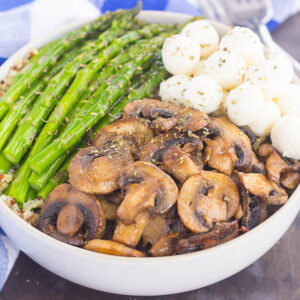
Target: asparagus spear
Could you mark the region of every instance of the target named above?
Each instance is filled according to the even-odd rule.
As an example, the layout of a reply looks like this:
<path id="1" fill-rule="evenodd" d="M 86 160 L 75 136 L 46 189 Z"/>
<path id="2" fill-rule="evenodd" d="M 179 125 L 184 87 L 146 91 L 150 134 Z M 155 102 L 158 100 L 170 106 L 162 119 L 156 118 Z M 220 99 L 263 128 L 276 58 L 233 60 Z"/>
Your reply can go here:
<path id="1" fill-rule="evenodd" d="M 67 53 L 68 55 L 61 59 L 55 67 L 51 69 L 51 71 L 44 76 L 41 81 L 36 82 L 32 88 L 17 102 L 10 108 L 8 112 L 0 123 L 0 151 L 4 145 L 7 141 L 9 137 L 15 129 L 20 121 L 25 115 L 32 104 L 37 98 L 39 94 L 41 94 L 45 87 L 47 83 L 51 78 L 53 76 L 62 69 L 65 64 L 72 60 L 79 53 L 80 49 L 78 47 L 72 51 Z"/>
<path id="2" fill-rule="evenodd" d="M 12 166 L 12 165 L 2 154 L 1 152 L 0 154 L 0 174 L 7 174 L 10 169 Z"/>
<path id="3" fill-rule="evenodd" d="M 151 45 L 147 51 L 135 60 L 128 63 L 123 69 L 121 73 L 110 80 L 108 88 L 99 95 L 97 95 L 95 103 L 89 101 L 82 110 L 82 115 L 78 118 L 74 119 L 65 129 L 62 134 L 41 152 L 31 159 L 30 166 L 36 172 L 40 174 L 62 154 L 77 144 L 87 129 L 93 127 L 104 115 L 113 102 L 117 100 L 124 92 L 127 85 L 133 77 L 139 70 L 143 64 L 150 60 L 153 56 L 153 51 L 157 50 L 157 48 L 161 46 L 162 42 L 154 44 L 153 40 Z"/>
<path id="4" fill-rule="evenodd" d="M 57 173 L 50 179 L 46 185 L 42 190 L 37 193 L 38 197 L 40 197 L 44 199 L 46 199 L 51 191 L 58 185 L 61 183 L 66 182 L 68 178 L 68 174 L 67 172 L 68 166 L 73 156 L 71 156 L 63 165 L 60 169 L 58 173 Z"/>
<path id="5" fill-rule="evenodd" d="M 167 72 L 161 62 L 157 62 L 155 66 L 146 73 L 145 72 L 145 77 L 149 79 L 140 85 L 139 88 L 133 90 L 129 93 L 127 97 L 123 98 L 120 102 L 115 104 L 108 112 L 105 117 L 101 119 L 101 120 L 97 126 L 94 131 L 95 133 L 103 127 L 118 119 L 122 117 L 123 110 L 126 104 L 135 100 L 142 99 L 151 96 L 153 92 L 160 82 L 167 77 Z"/>
<path id="6" fill-rule="evenodd" d="M 161 62 L 156 62 L 153 68 L 152 68 L 142 76 L 148 80 L 141 83 L 138 81 L 132 84 L 130 90 L 132 91 L 124 98 L 116 106 L 115 105 L 108 116 L 108 114 L 95 126 L 94 133 L 96 133 L 104 126 L 109 124 L 113 121 L 121 116 L 124 106 L 128 103 L 132 101 L 151 96 L 154 90 L 163 79 L 167 77 L 167 72 L 164 68 Z M 45 199 L 46 199 L 51 191 L 58 185 L 67 181 L 68 177 L 67 171 L 70 161 L 73 156 L 66 161 L 57 174 L 52 177 L 45 186 L 37 195 Z"/>
<path id="7" fill-rule="evenodd" d="M 30 63 L 28 68 L 26 68 L 26 72 L 19 76 L 14 81 L 6 93 L 1 97 L 0 102 L 0 120 L 1 120 L 9 108 L 14 102 L 18 100 L 21 95 L 25 92 L 28 86 L 32 85 L 40 78 L 43 73 L 45 69 L 48 69 L 55 65 L 57 59 L 67 50 L 72 48 L 80 41 L 84 39 L 88 36 L 91 31 L 97 30 L 102 31 L 106 29 L 110 24 L 111 18 L 112 18 L 111 14 L 107 14 L 99 18 L 97 21 L 85 25 L 75 31 L 68 34 L 64 36 L 52 44 L 47 51 L 42 51 L 31 59 Z"/>
<path id="8" fill-rule="evenodd" d="M 38 131 L 41 127 L 51 111 L 57 103 L 59 98 L 67 88 L 67 86 L 81 66 L 91 60 L 95 51 L 93 43 L 91 50 L 89 44 L 84 52 L 76 57 L 76 59 L 66 66 L 61 72 L 51 79 L 50 83 L 44 92 L 35 103 L 32 109 L 26 117 L 27 120 L 19 127 L 11 140 L 3 152 L 7 159 L 14 163 L 18 163 L 31 145 Z M 33 154 L 46 144 L 41 144 L 41 140 L 48 140 L 55 132 L 60 124 L 59 119 L 63 119 L 70 108 L 78 98 L 79 89 L 83 88 L 82 81 L 88 82 L 91 77 L 90 74 L 93 72 L 82 72 L 86 69 L 84 67 L 78 74 L 68 91 L 59 103 L 39 137 L 39 142 L 36 141 Z M 98 55 L 97 58 L 102 57 L 102 64 L 110 58 L 110 52 L 113 56 L 115 42 Z M 96 44 L 97 48 L 102 48 L 107 44 L 108 36 L 107 31 L 100 36 L 99 40 Z M 121 39 L 120 44 L 124 46 L 124 43 L 130 42 L 132 38 L 136 39 L 137 34 L 134 30 L 131 34 L 127 35 L 127 39 Z M 99 59 L 96 59 L 90 63 L 94 66 L 96 64 L 100 67 Z M 113 38 L 117 35 L 117 31 L 113 31 Z M 128 22 L 128 18 L 125 15 L 123 18 Z M 119 32 L 123 33 L 123 27 L 121 27 Z M 115 26 L 119 25 L 116 22 Z M 124 21 L 123 25 L 126 26 Z"/>
<path id="9" fill-rule="evenodd" d="M 90 90 L 96 90 L 97 85 L 99 89 L 97 92 L 98 94 L 105 90 L 108 85 L 105 83 L 102 84 L 101 89 L 99 86 L 103 81 L 107 79 L 111 76 L 125 63 L 130 60 L 135 58 L 140 52 L 140 48 L 145 46 L 149 44 L 149 40 L 144 40 L 129 48 L 126 52 L 120 54 L 116 57 L 104 68 L 99 77 L 95 79 L 95 81 L 84 94 L 85 96 L 93 91 Z M 65 159 L 66 155 L 63 155 L 54 162 L 49 169 L 41 174 L 34 172 L 31 175 L 28 180 L 29 185 L 33 188 L 38 190 L 42 189 L 49 179 L 58 169 L 62 163 Z M 73 108 L 75 109 L 68 114 L 68 120 L 72 120 L 77 115 L 80 110 L 84 105 L 84 100 L 81 100 L 81 102 L 79 101 L 78 105 Z M 133 89 L 133 83 L 131 87 Z"/>

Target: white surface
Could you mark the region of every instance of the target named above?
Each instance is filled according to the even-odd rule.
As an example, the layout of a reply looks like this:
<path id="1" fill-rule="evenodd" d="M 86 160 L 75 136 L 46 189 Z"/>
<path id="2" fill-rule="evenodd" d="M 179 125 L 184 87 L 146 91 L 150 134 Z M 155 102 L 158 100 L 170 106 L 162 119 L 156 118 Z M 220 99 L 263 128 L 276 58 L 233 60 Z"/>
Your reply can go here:
<path id="1" fill-rule="evenodd" d="M 38 263 L 59 276 L 88 287 L 108 292 L 131 295 L 158 295 L 182 292 L 206 286 L 226 278 L 240 271 L 255 261 L 273 246 L 288 228 L 298 213 L 300 206 L 300 190 L 299 186 L 285 205 L 263 223 L 247 233 L 222 245 L 195 253 L 169 257 L 155 258 L 129 258 L 113 256 L 91 252 L 65 244 L 46 235 L 28 224 L 12 212 L 4 203 L 0 202 L 0 225 L 14 243 L 23 251 Z M 0 78 L 4 78 L 9 67 L 16 58 L 23 55 L 33 46 L 39 46 L 47 41 L 58 37 L 63 33 L 78 25 L 73 25 L 65 28 L 40 40 L 31 45 L 24 47 L 8 60 L 0 69 Z M 178 14 L 159 12 L 142 12 L 141 17 L 146 20 L 170 22 L 186 20 L 187 16 Z M 221 35 L 226 31 L 226 27 L 212 22 Z"/>

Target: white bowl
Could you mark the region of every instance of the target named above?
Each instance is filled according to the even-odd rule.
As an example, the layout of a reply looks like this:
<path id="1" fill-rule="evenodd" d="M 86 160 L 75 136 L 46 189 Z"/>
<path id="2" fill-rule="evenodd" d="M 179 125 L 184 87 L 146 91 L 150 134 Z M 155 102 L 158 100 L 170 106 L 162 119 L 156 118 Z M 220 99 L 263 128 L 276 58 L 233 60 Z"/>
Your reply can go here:
<path id="1" fill-rule="evenodd" d="M 280 238 L 292 223 L 300 208 L 300 188 L 298 187 L 285 205 L 264 222 L 252 230 L 224 244 L 208 249 L 193 253 L 168 257 L 148 258 L 134 258 L 120 257 L 97 253 L 74 247 L 54 239 L 36 229 L 25 222 L 9 209 L 4 203 L 0 201 L 0 225 L 13 242 L 24 252 L 35 261 L 55 274 L 81 285 L 106 292 L 131 295 L 158 295 L 178 293 L 203 287 L 224 279 L 242 270 L 266 253 Z M 22 48 L 8 60 L 0 69 L 0 79 L 4 78 L 9 68 L 18 57 L 23 56 L 33 47 L 38 47 L 49 41 L 57 38 L 64 33 L 81 25 L 77 23 L 65 27 Z M 183 14 L 153 11 L 144 11 L 139 15 L 142 19 L 152 22 L 160 22 L 169 23 L 186 21 L 190 17 Z M 228 31 L 228 27 L 212 21 L 212 23 L 221 35 Z"/>

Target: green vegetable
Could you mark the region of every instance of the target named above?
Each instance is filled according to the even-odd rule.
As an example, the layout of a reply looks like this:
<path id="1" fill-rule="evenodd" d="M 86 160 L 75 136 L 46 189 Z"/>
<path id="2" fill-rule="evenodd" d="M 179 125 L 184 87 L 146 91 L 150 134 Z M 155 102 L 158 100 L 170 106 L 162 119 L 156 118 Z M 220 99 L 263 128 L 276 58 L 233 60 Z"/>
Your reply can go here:
<path id="1" fill-rule="evenodd" d="M 85 133 L 87 129 L 93 127 L 104 115 L 113 102 L 117 100 L 126 90 L 128 84 L 135 74 L 139 72 L 142 66 L 150 60 L 153 56 L 153 52 L 159 48 L 162 44 L 163 40 L 156 39 L 156 44 L 153 39 L 151 44 L 148 49 L 133 61 L 131 61 L 124 66 L 120 73 L 108 81 L 106 90 L 99 94 L 94 93 L 95 102 L 89 101 L 83 106 L 81 115 L 77 118 L 74 118 L 67 126 L 60 136 L 56 139 L 47 147 L 34 157 L 31 159 L 30 166 L 37 173 L 42 174 L 58 157 L 78 143 L 81 138 Z"/>
<path id="2" fill-rule="evenodd" d="M 22 94 L 40 78 L 46 69 L 49 69 L 56 64 L 57 59 L 67 50 L 73 48 L 78 43 L 87 37 L 94 31 L 102 31 L 109 27 L 112 17 L 111 13 L 102 16 L 95 21 L 87 24 L 72 32 L 65 35 L 56 41 L 45 47 L 45 51 L 41 50 L 38 54 L 34 56 L 26 67 L 26 71 L 16 78 L 6 93 L 0 98 L 0 120 L 1 120 L 11 105 L 19 99 Z"/>
<path id="3" fill-rule="evenodd" d="M 59 72 L 65 65 L 65 64 L 74 59 L 75 56 L 79 53 L 80 49 L 76 48 L 71 51 L 66 53 L 69 55 L 65 55 L 50 72 L 46 74 L 40 81 L 36 82 L 32 88 L 25 93 L 23 97 L 11 107 L 7 113 L 4 118 L 0 123 L 0 151 L 6 142 L 17 126 L 20 121 L 25 115 L 32 104 L 38 97 L 43 91 L 50 78 Z"/>
<path id="4" fill-rule="evenodd" d="M 51 79 L 50 83 L 44 92 L 35 103 L 32 109 L 26 117 L 26 121 L 20 125 L 9 143 L 4 150 L 3 153 L 8 160 L 15 164 L 19 162 L 32 144 L 35 137 L 43 124 L 74 76 L 78 73 L 74 81 L 68 91 L 60 101 L 52 114 L 34 146 L 33 153 L 40 150 L 42 147 L 46 146 L 48 141 L 53 139 L 55 132 L 68 111 L 74 104 L 78 100 L 78 96 L 85 87 L 95 72 L 108 60 L 115 52 L 114 42 L 94 59 L 88 66 L 95 68 L 90 72 L 86 72 L 87 67 L 78 72 L 82 65 L 90 61 L 94 58 L 95 48 L 95 43 L 90 43 L 83 52 L 79 55 L 58 74 Z M 101 35 L 96 45 L 96 51 L 103 48 L 107 43 L 108 37 L 106 32 Z M 131 38 L 122 40 L 124 44 Z M 123 18 L 128 21 L 126 14 Z M 113 31 L 115 36 L 117 31 Z M 121 27 L 121 32 L 124 32 Z"/>
<path id="5" fill-rule="evenodd" d="M 144 74 L 145 78 L 149 78 L 144 82 L 140 85 L 137 89 L 133 89 L 129 94 L 118 103 L 111 107 L 111 109 L 107 112 L 106 116 L 102 119 L 96 127 L 94 131 L 95 133 L 103 127 L 122 117 L 123 110 L 126 104 L 135 100 L 142 99 L 151 96 L 158 85 L 162 80 L 166 78 L 168 74 L 164 67 L 159 60 L 148 72 Z"/>

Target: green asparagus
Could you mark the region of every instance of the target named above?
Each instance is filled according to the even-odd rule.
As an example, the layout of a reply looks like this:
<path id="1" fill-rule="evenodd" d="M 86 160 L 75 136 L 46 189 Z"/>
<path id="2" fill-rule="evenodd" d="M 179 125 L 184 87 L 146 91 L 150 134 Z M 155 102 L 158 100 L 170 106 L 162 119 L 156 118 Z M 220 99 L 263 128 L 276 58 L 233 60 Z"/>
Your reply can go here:
<path id="1" fill-rule="evenodd" d="M 138 72 L 142 65 L 153 57 L 153 51 L 157 50 L 157 48 L 161 46 L 162 42 L 155 44 L 153 42 L 146 52 L 135 60 L 130 62 L 125 66 L 120 74 L 111 79 L 108 88 L 99 95 L 96 99 L 97 101 L 91 105 L 90 100 L 86 105 L 86 110 L 83 106 L 83 113 L 81 117 L 75 119 L 68 125 L 59 138 L 56 139 L 37 155 L 31 159 L 30 166 L 36 172 L 40 174 L 62 154 L 77 144 L 87 129 L 93 127 L 106 112 L 109 107 L 120 97 L 126 88 L 127 85 L 135 74 Z"/>
<path id="2" fill-rule="evenodd" d="M 112 18 L 111 14 L 107 14 L 102 16 L 96 21 L 85 25 L 73 32 L 67 34 L 52 44 L 47 51 L 42 51 L 31 59 L 29 66 L 26 68 L 26 72 L 19 76 L 14 81 L 6 93 L 1 97 L 0 102 L 0 121 L 13 103 L 19 99 L 21 95 L 25 92 L 28 86 L 32 85 L 40 78 L 43 73 L 45 69 L 48 69 L 55 65 L 58 58 L 67 50 L 72 48 L 80 41 L 84 39 L 88 36 L 91 31 L 95 30 L 102 31 L 109 27 Z"/>
<path id="3" fill-rule="evenodd" d="M 105 31 L 96 45 L 96 50 L 94 49 L 95 45 L 92 45 L 92 49 L 89 49 L 90 44 L 85 51 L 79 55 L 58 74 L 51 79 L 50 83 L 46 89 L 36 102 L 26 118 L 27 120 L 19 127 L 11 140 L 3 152 L 6 158 L 13 163 L 18 163 L 30 147 L 37 133 L 58 101 L 59 98 L 67 88 L 67 86 L 81 66 L 92 59 L 95 51 L 102 48 L 106 45 L 108 37 Z M 47 144 L 41 144 L 40 140 L 51 139 L 61 122 L 59 120 L 63 119 L 70 108 L 78 99 L 78 95 L 83 87 L 83 82 L 89 82 L 91 72 L 86 72 L 84 67 L 77 75 L 74 81 L 68 91 L 58 105 L 51 116 L 39 137 L 39 141 L 35 143 L 34 152 Z M 115 53 L 112 46 L 117 44 L 114 42 L 96 57 L 89 65 L 101 67 L 98 57 L 102 57 L 102 65 Z M 136 39 L 137 34 L 134 30 L 127 38 L 122 39 L 121 45 L 129 41 L 130 42 L 132 38 Z M 114 30 L 114 37 L 117 35 Z M 129 20 L 125 16 L 123 19 Z"/>

